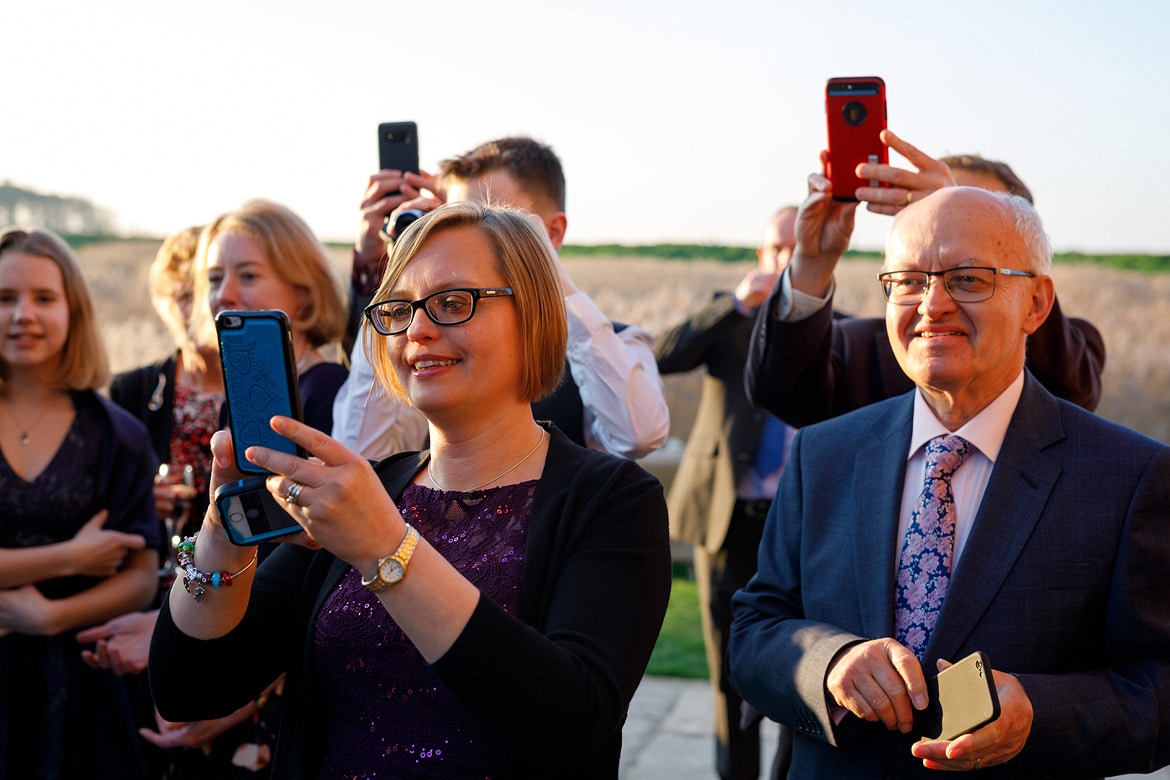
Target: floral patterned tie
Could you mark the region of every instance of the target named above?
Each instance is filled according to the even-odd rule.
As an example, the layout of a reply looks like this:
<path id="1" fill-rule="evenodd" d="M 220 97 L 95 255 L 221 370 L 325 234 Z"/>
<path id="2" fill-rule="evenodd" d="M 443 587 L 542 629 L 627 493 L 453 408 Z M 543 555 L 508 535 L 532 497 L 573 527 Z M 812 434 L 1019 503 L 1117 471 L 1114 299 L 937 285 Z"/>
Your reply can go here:
<path id="1" fill-rule="evenodd" d="M 965 439 L 952 435 L 935 437 L 926 444 L 926 468 L 923 489 L 915 505 L 900 557 L 896 581 L 896 637 L 921 659 L 947 592 L 951 573 L 956 515 L 950 478 L 974 449 Z"/>

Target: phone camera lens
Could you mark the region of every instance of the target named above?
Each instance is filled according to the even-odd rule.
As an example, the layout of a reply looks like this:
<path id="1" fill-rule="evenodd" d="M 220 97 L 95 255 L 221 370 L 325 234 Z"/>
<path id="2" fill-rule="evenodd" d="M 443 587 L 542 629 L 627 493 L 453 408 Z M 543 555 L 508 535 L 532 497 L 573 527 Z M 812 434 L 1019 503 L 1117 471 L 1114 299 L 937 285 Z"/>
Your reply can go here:
<path id="1" fill-rule="evenodd" d="M 845 121 L 848 125 L 856 127 L 864 123 L 867 117 L 867 113 L 865 107 L 861 102 L 855 101 L 849 101 L 843 108 L 843 116 Z"/>

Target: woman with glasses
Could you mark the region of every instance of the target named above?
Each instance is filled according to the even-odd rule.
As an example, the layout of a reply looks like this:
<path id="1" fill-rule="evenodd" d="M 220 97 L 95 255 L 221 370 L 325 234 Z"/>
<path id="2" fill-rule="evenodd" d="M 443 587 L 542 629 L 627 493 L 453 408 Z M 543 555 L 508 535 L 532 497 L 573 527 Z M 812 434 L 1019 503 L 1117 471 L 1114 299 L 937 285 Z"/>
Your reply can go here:
<path id="1" fill-rule="evenodd" d="M 653 647 L 669 597 L 670 563 L 665 505 L 659 483 L 633 462 L 576 446 L 556 429 L 534 421 L 529 403 L 556 388 L 564 364 L 567 324 L 552 248 L 538 226 L 517 212 L 462 202 L 441 207 L 418 221 L 397 241 L 375 303 L 366 310 L 372 329 L 365 346 L 381 382 L 428 417 L 431 450 L 397 455 L 373 465 L 322 433 L 286 418 L 273 418 L 272 427 L 313 454 L 308 460 L 254 447 L 246 457 L 273 472 L 267 486 L 305 529 L 253 570 L 251 550 L 230 545 L 213 507 L 189 550 L 196 575 L 231 579 L 196 602 L 181 586 L 172 589 L 152 644 L 151 673 L 161 713 L 172 718 L 206 718 L 238 706 L 287 668 L 286 713 L 275 756 L 274 776 L 617 778 L 622 724 Z M 230 436 L 224 431 L 213 440 L 213 485 L 234 479 Z M 194 669 L 179 658 L 205 659 Z"/>

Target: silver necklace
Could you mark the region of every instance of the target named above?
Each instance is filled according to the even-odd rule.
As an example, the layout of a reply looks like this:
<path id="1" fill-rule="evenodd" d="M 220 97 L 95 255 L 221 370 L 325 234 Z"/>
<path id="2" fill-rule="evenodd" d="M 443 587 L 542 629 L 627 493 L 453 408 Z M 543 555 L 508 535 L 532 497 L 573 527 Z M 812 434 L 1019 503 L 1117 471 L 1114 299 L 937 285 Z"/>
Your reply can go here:
<path id="1" fill-rule="evenodd" d="M 546 435 L 546 431 L 541 427 L 541 434 L 535 446 L 517 462 L 499 474 L 472 487 L 458 492 L 472 492 L 499 480 L 516 469 L 530 458 L 542 444 Z M 448 492 L 454 492 L 443 488 L 438 484 L 434 476 L 434 463 L 433 459 L 428 469 L 428 479 L 437 490 Z"/>
<path id="2" fill-rule="evenodd" d="M 20 432 L 18 440 L 19 444 L 26 447 L 30 444 L 30 432 L 45 416 L 52 408 L 52 403 L 46 403 L 45 408 L 26 427 L 22 427 L 16 418 L 7 407 L 10 402 L 6 402 L 5 407 L 5 414 L 15 423 Z"/>

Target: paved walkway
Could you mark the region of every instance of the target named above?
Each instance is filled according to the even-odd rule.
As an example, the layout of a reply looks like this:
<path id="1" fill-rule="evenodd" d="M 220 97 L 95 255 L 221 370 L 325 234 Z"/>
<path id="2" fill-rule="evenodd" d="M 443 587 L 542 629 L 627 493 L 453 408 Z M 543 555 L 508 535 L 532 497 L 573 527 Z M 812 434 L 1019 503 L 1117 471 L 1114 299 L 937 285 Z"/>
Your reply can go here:
<path id="1" fill-rule="evenodd" d="M 714 764 L 714 745 L 712 727 L 712 696 L 708 682 L 666 677 L 646 677 L 635 694 L 624 730 L 620 780 L 717 780 Z M 1170 768 L 1147 776 L 1129 775 L 1117 780 L 1135 780 L 1140 777 L 1146 780 L 1170 780 Z M 776 737 L 775 724 L 765 721 L 762 742 L 766 745 L 774 744 Z M 772 757 L 770 751 L 763 759 L 762 764 L 766 771 Z"/>
<path id="2" fill-rule="evenodd" d="M 718 778 L 714 768 L 714 740 L 712 726 L 712 694 L 708 681 L 661 677 L 646 677 L 635 694 L 624 730 L 620 780 L 710 780 Z M 765 721 L 763 743 L 774 744 L 776 737 L 775 725 Z M 764 762 L 772 760 L 769 752 Z"/>

